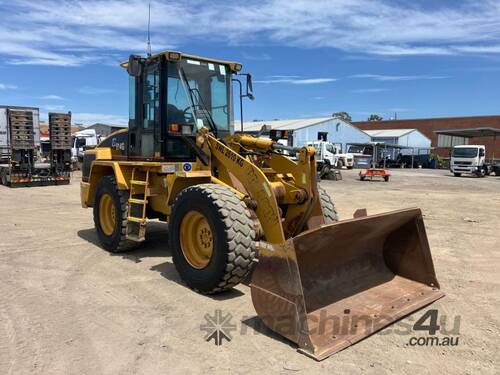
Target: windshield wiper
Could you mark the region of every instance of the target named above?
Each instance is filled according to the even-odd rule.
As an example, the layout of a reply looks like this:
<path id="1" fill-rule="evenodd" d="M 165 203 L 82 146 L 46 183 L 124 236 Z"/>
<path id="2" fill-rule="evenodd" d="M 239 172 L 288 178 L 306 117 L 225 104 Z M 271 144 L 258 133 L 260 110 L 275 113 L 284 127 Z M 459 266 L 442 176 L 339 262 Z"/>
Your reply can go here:
<path id="1" fill-rule="evenodd" d="M 217 139 L 217 128 L 215 123 L 211 114 L 208 110 L 198 89 L 190 87 L 186 74 L 182 66 L 179 66 L 179 70 L 181 74 L 181 77 L 185 84 L 188 90 L 191 101 L 191 106 L 196 117 L 196 110 L 195 106 L 199 106 L 203 109 L 204 116 L 207 120 L 208 124 L 214 135 Z M 198 96 L 199 100 L 198 99 L 196 105 L 194 103 L 194 92 L 196 92 Z"/>

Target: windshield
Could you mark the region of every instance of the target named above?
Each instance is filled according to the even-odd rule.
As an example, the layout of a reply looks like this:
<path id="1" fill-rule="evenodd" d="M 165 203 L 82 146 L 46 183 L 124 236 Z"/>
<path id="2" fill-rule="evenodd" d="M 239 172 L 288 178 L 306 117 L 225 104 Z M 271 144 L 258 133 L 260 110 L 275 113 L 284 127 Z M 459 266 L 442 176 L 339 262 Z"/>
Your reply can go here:
<path id="1" fill-rule="evenodd" d="M 226 67 L 220 64 L 188 59 L 183 59 L 178 63 L 168 62 L 167 98 L 167 123 L 188 124 L 192 125 L 194 131 L 201 126 L 205 126 L 209 128 L 212 121 L 218 130 L 229 131 L 230 119 L 229 107 L 230 77 Z"/>
<path id="2" fill-rule="evenodd" d="M 360 154 L 369 155 L 371 156 L 373 152 L 372 148 L 369 146 L 367 147 L 363 146 L 351 145 L 350 147 L 349 145 L 348 153 L 355 153 Z"/>
<path id="3" fill-rule="evenodd" d="M 452 157 L 469 158 L 473 158 L 477 156 L 478 154 L 478 150 L 479 149 L 470 147 L 468 148 L 454 148 L 452 152 Z"/>
<path id="4" fill-rule="evenodd" d="M 363 153 L 363 149 L 365 149 L 361 146 L 349 146 L 349 148 L 348 152 L 351 153 Z"/>

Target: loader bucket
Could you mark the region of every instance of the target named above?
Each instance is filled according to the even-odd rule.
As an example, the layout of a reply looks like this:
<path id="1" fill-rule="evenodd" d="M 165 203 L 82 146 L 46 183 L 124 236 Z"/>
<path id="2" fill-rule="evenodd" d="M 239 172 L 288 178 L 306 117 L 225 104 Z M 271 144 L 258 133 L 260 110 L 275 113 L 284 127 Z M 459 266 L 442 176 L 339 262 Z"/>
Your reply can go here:
<path id="1" fill-rule="evenodd" d="M 280 245 L 261 243 L 258 264 L 252 276 L 251 291 L 253 303 L 257 313 L 266 326 L 283 336 L 297 343 L 300 351 L 316 359 L 321 360 L 357 342 L 399 319 L 429 304 L 443 296 L 436 277 L 420 209 L 408 209 L 342 221 L 304 232 Z"/>

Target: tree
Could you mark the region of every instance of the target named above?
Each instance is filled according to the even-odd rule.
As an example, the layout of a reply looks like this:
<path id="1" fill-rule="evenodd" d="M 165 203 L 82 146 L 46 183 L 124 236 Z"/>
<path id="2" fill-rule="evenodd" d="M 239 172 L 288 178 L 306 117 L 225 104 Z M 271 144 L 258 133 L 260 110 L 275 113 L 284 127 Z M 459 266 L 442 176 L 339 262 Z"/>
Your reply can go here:
<path id="1" fill-rule="evenodd" d="M 352 117 L 346 112 L 342 111 L 343 112 L 336 112 L 332 114 L 332 117 L 339 118 L 345 121 L 351 122 L 352 121 Z"/>
<path id="2" fill-rule="evenodd" d="M 382 121 L 383 119 L 380 115 L 376 114 L 371 114 L 368 118 L 367 120 L 370 121 Z"/>

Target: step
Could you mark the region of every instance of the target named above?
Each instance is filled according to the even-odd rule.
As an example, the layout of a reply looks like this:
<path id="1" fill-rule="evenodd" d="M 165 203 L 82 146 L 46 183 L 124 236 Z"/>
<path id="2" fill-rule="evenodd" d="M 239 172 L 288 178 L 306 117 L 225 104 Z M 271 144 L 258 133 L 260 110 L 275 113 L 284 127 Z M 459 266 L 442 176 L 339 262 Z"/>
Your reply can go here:
<path id="1" fill-rule="evenodd" d="M 145 186 L 147 185 L 147 182 L 146 181 L 136 180 L 130 180 L 130 183 L 134 185 L 138 185 Z"/>
<path id="2" fill-rule="evenodd" d="M 127 217 L 127 220 L 131 222 L 135 222 L 137 223 L 144 224 L 146 223 L 146 219 L 144 219 L 137 217 L 129 217 L 131 216 Z"/>
<path id="3" fill-rule="evenodd" d="M 148 200 L 147 199 L 143 199 L 129 198 L 128 201 L 129 203 L 140 204 L 147 204 L 148 202 Z"/>
<path id="4" fill-rule="evenodd" d="M 129 240 L 136 242 L 141 242 L 145 240 L 145 238 L 144 237 L 140 237 L 136 235 L 132 234 L 127 234 L 126 237 Z"/>

